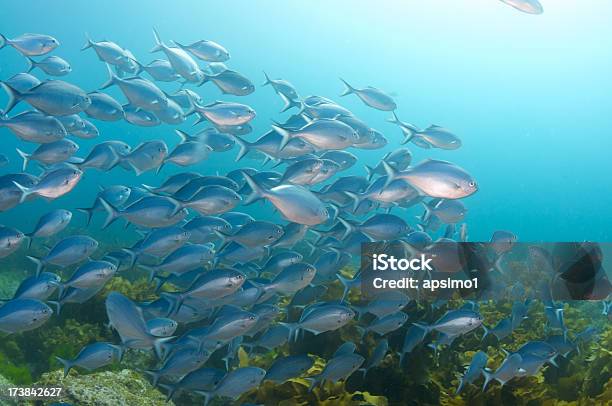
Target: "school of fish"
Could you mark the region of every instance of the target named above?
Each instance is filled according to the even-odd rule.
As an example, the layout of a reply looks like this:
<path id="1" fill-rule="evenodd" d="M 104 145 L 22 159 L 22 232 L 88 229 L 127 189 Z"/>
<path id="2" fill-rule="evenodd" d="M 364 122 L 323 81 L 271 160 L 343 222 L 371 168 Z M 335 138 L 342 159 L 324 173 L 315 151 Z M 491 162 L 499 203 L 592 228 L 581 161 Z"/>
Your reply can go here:
<path id="1" fill-rule="evenodd" d="M 264 87 L 271 87 L 292 114 L 282 122 L 273 122 L 268 132 L 256 139 L 249 134 L 256 111 L 247 105 L 227 101 L 204 102 L 196 90 L 210 81 L 224 94 L 239 96 L 267 89 L 257 87 L 246 76 L 225 66 L 231 53 L 215 41 L 200 40 L 188 45 L 166 40 L 154 29 L 154 54 L 163 57 L 145 65 L 118 43 L 87 38 L 83 51 L 99 59 L 107 78 L 91 93 L 63 79 L 37 79 L 33 71 L 60 78 L 72 72 L 69 62 L 51 54 L 61 43 L 50 35 L 26 34 L 13 37 L 0 36 L 0 48 L 11 47 L 25 57 L 30 69 L 0 82 L 10 99 L 1 113 L 0 124 L 23 142 L 17 153 L 23 159 L 22 172 L 0 175 L 0 210 L 4 212 L 38 198 L 53 200 L 69 194 L 90 171 L 134 171 L 137 175 L 151 171 L 158 173 L 158 185 L 108 185 L 100 188 L 90 207 L 53 210 L 40 216 L 34 229 L 27 232 L 0 225 L 0 258 L 8 257 L 23 247 L 32 263 L 32 273 L 0 307 L 0 332 L 12 335 L 42 327 L 65 306 L 78 306 L 98 294 L 113 276 L 145 271 L 160 294 L 155 301 L 138 302 L 118 292 L 111 292 L 105 300 L 109 326 L 116 332 L 116 341 L 90 343 L 71 359 L 58 359 L 67 375 L 72 368 L 91 371 L 122 360 L 125 350 L 153 350 L 160 363 L 145 374 L 172 399 L 186 390 L 203 396 L 205 403 L 214 398 L 236 399 L 267 380 L 279 384 L 293 378 L 306 377 L 312 386 L 341 381 L 359 370 L 364 376 L 390 356 L 405 367 L 411 351 L 432 349 L 437 352 L 482 326 L 484 341 L 494 338 L 499 346 L 529 315 L 531 300 L 516 300 L 510 315 L 491 326 L 484 326 L 477 303 L 469 302 L 426 321 L 404 310 L 412 299 L 396 291 L 362 303 L 349 292 L 359 286 L 359 274 L 348 275 L 344 269 L 358 256 L 363 242 L 400 240 L 424 250 L 436 242 L 467 241 L 466 208 L 460 200 L 478 191 L 477 181 L 467 170 L 451 162 L 429 159 L 414 164 L 410 150 L 398 144 L 450 150 L 462 147 L 461 139 L 449 129 L 436 125 L 420 128 L 399 119 L 394 98 L 374 87 L 357 88 L 345 81 L 342 96 L 354 95 L 369 107 L 391 114 L 388 120 L 398 125 L 398 134 L 389 139 L 332 99 L 317 95 L 302 97 L 288 80 L 265 77 Z M 492 370 L 485 352 L 477 351 L 456 389 L 457 393 L 483 376 L 482 390 L 496 381 L 503 385 L 517 377 L 534 375 L 546 365 L 555 366 L 557 357 L 565 357 L 596 336 L 598 331 L 568 332 L 564 324 L 563 306 L 549 299 L 545 308 L 551 334 L 539 341 L 528 342 Z M 236 367 L 238 350 L 267 351 L 321 334 L 353 326 L 361 336 L 372 335 L 378 344 L 372 349 L 362 343 L 345 342 L 317 375 L 308 374 L 315 361 L 311 355 L 298 353 L 275 359 L 268 368 Z M 164 140 L 149 140 L 135 146 L 97 131 L 96 121 L 124 121 L 144 129 L 164 123 L 176 127 L 193 116 L 199 127 L 192 133 L 176 128 L 178 143 L 170 149 Z M 92 236 L 62 234 L 75 220 L 89 227 L 93 216 L 103 217 L 102 229 L 117 221 L 127 223 L 141 237 L 137 244 L 103 253 Z M 222 175 L 203 164 L 212 153 L 237 150 L 236 162 L 248 155 L 263 158 L 260 167 L 240 167 Z M 359 160 L 349 149 L 375 151 L 392 143 L 399 146 L 359 176 L 341 176 Z M 271 204 L 285 221 L 254 218 L 240 208 L 261 201 Z M 497 231 L 491 239 L 504 254 L 517 239 L 512 233 Z M 56 242 L 40 258 L 29 253 L 31 244 L 42 244 L 52 237 Z M 407 221 L 401 209 L 422 205 L 425 213 L 416 221 Z M 79 158 L 78 138 L 101 140 Z M 386 336 L 402 330 L 403 346 L 392 349 Z M 164 177 L 161 168 L 172 165 L 194 169 Z M 206 364 L 215 351 L 223 355 L 225 369 Z M 534 14 L 542 8 L 524 8 L 537 2 L 503 1 Z M 162 82 L 181 83 L 181 89 L 171 94 L 161 89 Z M 102 91 L 116 86 L 126 99 L 121 102 Z M 340 285 L 344 291 L 343 297 L 329 298 L 328 289 Z M 34 161 L 45 170 L 39 176 L 27 171 Z M 434 303 L 432 314 L 447 306 L 443 300 Z M 28 106 L 24 112 L 11 115 L 18 106 Z"/>

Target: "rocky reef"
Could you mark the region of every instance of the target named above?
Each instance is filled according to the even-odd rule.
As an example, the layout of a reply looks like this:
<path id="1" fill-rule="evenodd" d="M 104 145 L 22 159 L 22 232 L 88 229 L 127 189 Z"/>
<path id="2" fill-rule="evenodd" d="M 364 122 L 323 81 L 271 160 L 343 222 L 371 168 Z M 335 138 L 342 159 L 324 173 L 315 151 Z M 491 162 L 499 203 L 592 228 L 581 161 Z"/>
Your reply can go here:
<path id="1" fill-rule="evenodd" d="M 50 387 L 58 386 L 63 388 L 62 397 L 55 400 L 71 404 L 87 406 L 152 406 L 173 405 L 172 401 L 167 403 L 165 396 L 151 385 L 142 375 L 132 370 L 124 369 L 117 371 L 107 371 L 81 375 L 72 370 L 65 378 L 62 369 L 43 374 L 40 379 L 34 385 Z M 51 404 L 54 402 L 45 402 L 44 404 Z"/>

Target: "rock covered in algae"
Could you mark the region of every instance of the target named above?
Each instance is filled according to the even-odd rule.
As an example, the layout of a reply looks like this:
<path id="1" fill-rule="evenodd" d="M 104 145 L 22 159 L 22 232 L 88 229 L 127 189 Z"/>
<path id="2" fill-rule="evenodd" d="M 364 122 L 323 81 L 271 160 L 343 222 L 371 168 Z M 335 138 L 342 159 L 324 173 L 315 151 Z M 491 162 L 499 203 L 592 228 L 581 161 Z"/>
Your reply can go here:
<path id="1" fill-rule="evenodd" d="M 15 384 L 8 379 L 2 375 L 0 373 L 0 405 L 5 406 L 10 406 L 17 405 L 16 401 L 9 400 L 5 397 L 4 397 L 6 393 L 8 388 L 16 386 Z"/>
<path id="2" fill-rule="evenodd" d="M 165 396 L 159 391 L 151 386 L 149 382 L 141 375 L 136 372 L 126 369 L 114 372 L 110 371 L 81 375 L 72 371 L 64 379 L 62 370 L 56 370 L 42 375 L 36 386 L 63 386 L 63 398 L 55 400 L 73 404 L 87 406 L 152 406 L 173 405 L 173 402 L 166 402 Z"/>

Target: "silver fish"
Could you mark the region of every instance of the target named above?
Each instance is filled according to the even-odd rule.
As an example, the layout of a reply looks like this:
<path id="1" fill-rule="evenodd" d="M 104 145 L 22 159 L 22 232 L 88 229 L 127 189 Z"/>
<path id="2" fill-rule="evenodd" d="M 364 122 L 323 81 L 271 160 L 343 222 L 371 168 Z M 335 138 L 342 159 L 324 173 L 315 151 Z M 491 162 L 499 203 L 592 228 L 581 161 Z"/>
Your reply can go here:
<path id="1" fill-rule="evenodd" d="M 107 214 L 103 227 L 107 227 L 118 218 L 123 218 L 128 222 L 144 227 L 155 228 L 165 227 L 173 225 L 184 219 L 188 214 L 186 209 L 181 209 L 175 200 L 161 196 L 146 196 L 122 209 L 118 209 L 113 207 L 103 199 L 99 200 Z"/>
<path id="2" fill-rule="evenodd" d="M 189 45 L 182 45 L 174 40 L 176 45 L 183 49 L 188 51 L 195 56 L 200 59 L 207 62 L 222 62 L 227 61 L 230 57 L 229 52 L 222 46 L 210 40 L 201 40 Z"/>
<path id="3" fill-rule="evenodd" d="M 129 104 L 122 106 L 125 116 L 125 120 L 131 124 L 144 127 L 152 127 L 157 126 L 161 124 L 161 120 L 153 113 Z"/>
<path id="4" fill-rule="evenodd" d="M 502 2 L 511 6 L 516 9 L 525 13 L 532 14 L 543 14 L 543 8 L 541 4 L 540 4 L 538 0 L 501 0 Z"/>
<path id="5" fill-rule="evenodd" d="M 455 310 L 449 311 L 439 319 L 433 325 L 426 325 L 418 323 L 412 323 L 428 332 L 436 330 L 449 336 L 455 336 L 467 333 L 479 327 L 483 321 L 483 317 L 475 311 L 464 309 Z"/>
<path id="6" fill-rule="evenodd" d="M 49 320 L 53 312 L 45 303 L 35 299 L 16 299 L 6 302 L 0 309 L 0 331 L 7 334 L 11 334 L 18 333 L 35 329 L 41 326 Z"/>
<path id="7" fill-rule="evenodd" d="M 357 354 L 345 354 L 333 358 L 328 361 L 323 371 L 319 374 L 306 379 L 310 382 L 309 391 L 310 391 L 317 385 L 321 384 L 327 381 L 336 382 L 340 380 L 346 379 L 361 367 L 365 360 L 364 357 Z"/>
<path id="8" fill-rule="evenodd" d="M 99 243 L 89 236 L 81 235 L 74 235 L 63 239 L 53 246 L 49 252 L 43 257 L 39 258 L 31 256 L 26 257 L 35 263 L 37 267 L 36 272 L 37 276 L 47 265 L 55 265 L 61 267 L 69 266 L 80 262 L 84 260 L 97 250 Z"/>
<path id="9" fill-rule="evenodd" d="M 13 183 L 23 192 L 20 200 L 22 203 L 28 196 L 33 195 L 40 196 L 49 199 L 55 199 L 69 193 L 77 184 L 80 180 L 83 174 L 82 170 L 67 167 L 54 170 L 45 173 L 37 184 L 30 188 L 23 186 L 16 182 Z"/>
<path id="10" fill-rule="evenodd" d="M 72 71 L 70 64 L 65 60 L 57 56 L 49 56 L 40 61 L 36 61 L 30 58 L 26 58 L 29 64 L 28 73 L 32 71 L 33 69 L 38 68 L 47 74 L 51 76 L 64 76 Z"/>
<path id="11" fill-rule="evenodd" d="M 95 145 L 93 148 L 84 159 L 77 159 L 75 165 L 82 169 L 91 168 L 95 168 L 104 171 L 110 170 L 120 163 L 123 157 L 130 153 L 132 147 L 120 141 L 108 141 Z"/>
<path id="12" fill-rule="evenodd" d="M 254 92 L 255 88 L 254 84 L 246 77 L 240 73 L 232 70 L 227 69 L 219 73 L 212 75 L 206 75 L 201 83 L 212 82 L 220 89 L 223 94 L 228 94 L 238 96 L 245 96 Z"/>
<path id="13" fill-rule="evenodd" d="M 66 287 L 70 287 L 84 289 L 97 288 L 104 285 L 117 271 L 116 265 L 106 261 L 89 261 L 78 268 L 72 275 L 69 280 L 60 285 L 60 297 L 63 295 L 61 294 Z"/>
<path id="14" fill-rule="evenodd" d="M 486 353 L 482 351 L 478 351 L 472 358 L 470 362 L 469 366 L 464 374 L 461 379 L 458 387 L 456 391 L 456 395 L 460 393 L 465 385 L 471 383 L 477 379 L 483 372 L 487 364 L 488 358 Z"/>
<path id="15" fill-rule="evenodd" d="M 268 380 L 278 384 L 282 383 L 290 379 L 299 377 L 307 372 L 314 364 L 314 360 L 310 356 L 303 354 L 298 355 L 292 355 L 281 358 L 277 358 L 267 371 L 264 380 Z"/>
<path id="16" fill-rule="evenodd" d="M 8 45 L 13 47 L 25 56 L 38 56 L 46 54 L 54 50 L 60 45 L 59 41 L 50 35 L 40 34 L 26 33 L 12 39 L 6 38 L 4 35 L 0 34 L 0 49 Z"/>
<path id="17" fill-rule="evenodd" d="M 10 255 L 20 248 L 21 245 L 25 238 L 25 234 L 18 230 L 8 227 L 4 226 L 0 226 L 0 258 L 4 258 Z"/>
<path id="18" fill-rule="evenodd" d="M 347 148 L 355 144 L 358 139 L 358 134 L 354 129 L 341 121 L 334 119 L 323 118 L 312 121 L 308 123 L 302 128 L 295 130 L 288 130 L 277 125 L 271 127 L 282 136 L 282 140 L 278 148 L 282 150 L 292 138 L 301 138 L 319 150 L 339 150 Z"/>
<path id="19" fill-rule="evenodd" d="M 34 238 L 46 238 L 57 234 L 66 228 L 72 219 L 72 212 L 64 209 L 56 209 L 41 216 L 38 220 L 32 232 L 28 233 L 27 237 L 31 239 Z"/>
<path id="20" fill-rule="evenodd" d="M 76 86 L 60 80 L 49 80 L 43 82 L 37 86 L 23 93 L 3 83 L 2 84 L 9 97 L 5 112 L 6 114 L 10 111 L 22 100 L 44 113 L 53 116 L 64 116 L 73 114 L 77 114 L 87 109 L 91 104 L 91 99 L 83 90 Z"/>
<path id="21" fill-rule="evenodd" d="M 422 162 L 415 166 L 404 171 L 398 171 L 393 168 L 387 163 L 383 161 L 383 164 L 387 173 L 387 179 L 386 186 L 396 179 L 404 179 L 423 193 L 433 198 L 456 199 L 463 198 L 471 195 L 478 190 L 476 182 L 465 170 L 449 162 L 429 159 Z"/>
<path id="22" fill-rule="evenodd" d="M 518 375 L 521 367 L 522 362 L 522 358 L 520 354 L 516 353 L 507 357 L 501 365 L 495 372 L 491 372 L 484 370 L 481 372 L 485 375 L 485 380 L 483 386 L 483 392 L 488 385 L 492 380 L 496 380 L 503 386 L 510 380 Z"/>
<path id="23" fill-rule="evenodd" d="M 245 204 L 249 204 L 260 199 L 267 199 L 279 210 L 286 219 L 292 222 L 311 226 L 323 223 L 328 220 L 329 214 L 323 203 L 311 192 L 307 189 L 301 186 L 295 185 L 282 185 L 274 187 L 270 189 L 266 189 L 257 184 L 250 176 L 245 173 L 244 176 L 247 182 L 253 191 L 247 200 Z"/>
<path id="24" fill-rule="evenodd" d="M 27 73 L 18 73 L 3 82 L 14 89 L 18 90 L 19 92 L 24 93 L 37 86 L 42 82 L 39 79 L 32 75 Z"/>
<path id="25" fill-rule="evenodd" d="M 98 92 L 92 92 L 87 94 L 89 95 L 91 102 L 90 106 L 84 111 L 88 116 L 103 121 L 117 121 L 122 119 L 125 114 L 120 103 L 110 96 L 104 93 Z"/>
<path id="26" fill-rule="evenodd" d="M 167 60 L 159 59 L 155 59 L 147 65 L 141 68 L 148 73 L 152 77 L 157 81 L 168 82 L 172 82 L 178 80 L 181 76 L 176 72 L 171 63 Z"/>
<path id="27" fill-rule="evenodd" d="M 122 163 L 127 164 L 136 174 L 138 176 L 147 171 L 154 169 L 159 169 L 166 158 L 168 154 L 168 149 L 165 143 L 160 140 L 155 140 L 151 141 L 145 141 L 137 147 L 122 159 Z"/>
<path id="28" fill-rule="evenodd" d="M 178 323 L 174 320 L 167 318 L 158 317 L 158 318 L 151 319 L 146 322 L 147 329 L 149 333 L 155 336 L 160 337 L 167 337 L 172 336 L 178 327 Z"/>
<path id="29" fill-rule="evenodd" d="M 111 86 L 116 85 L 120 88 L 122 92 L 132 105 L 148 111 L 158 111 L 164 109 L 168 104 L 168 99 L 164 92 L 158 88 L 155 84 L 145 79 L 139 77 L 135 77 L 124 79 L 120 78 L 114 74 L 109 65 L 106 65 L 109 78 L 99 89 L 105 89 Z"/>
<path id="30" fill-rule="evenodd" d="M 105 342 L 96 342 L 82 348 L 74 359 L 70 360 L 64 359 L 56 356 L 55 358 L 64 366 L 64 378 L 68 375 L 69 371 L 76 366 L 86 369 L 88 371 L 94 370 L 121 360 L 123 354 L 123 350 L 120 346 Z"/>
<path id="31" fill-rule="evenodd" d="M 380 90 L 373 87 L 368 87 L 361 89 L 354 88 L 344 80 L 340 79 L 345 84 L 345 89 L 341 95 L 341 96 L 345 96 L 349 94 L 355 94 L 367 105 L 376 109 L 386 111 L 392 111 L 396 109 L 397 105 L 391 97 Z"/>
<path id="32" fill-rule="evenodd" d="M 92 139 L 98 137 L 100 133 L 96 126 L 88 120 L 83 120 L 84 125 L 82 129 L 75 130 L 69 132 L 73 135 L 79 138 L 84 139 Z"/>
<path id="33" fill-rule="evenodd" d="M 207 120 L 216 126 L 234 126 L 243 125 L 249 122 L 256 116 L 256 112 L 250 107 L 246 105 L 232 102 L 227 102 L 217 101 L 213 103 L 205 106 L 194 103 L 194 108 L 200 117 L 197 122 Z"/>
<path id="34" fill-rule="evenodd" d="M 0 114 L 0 127 L 5 127 L 9 129 L 22 140 L 42 144 L 55 142 L 64 138 L 68 134 L 61 122 L 56 118 L 33 111 L 27 111 L 10 118 L 3 118 Z"/>
<path id="35" fill-rule="evenodd" d="M 156 337 L 148 332 L 143 318 L 142 311 L 138 306 L 129 299 L 120 293 L 114 291 L 109 293 L 106 299 L 106 310 L 109 323 L 118 333 L 121 338 L 122 346 L 129 348 L 147 349 L 154 348 L 159 357 L 161 354 L 161 345 L 165 342 L 170 341 L 174 337 Z"/>
<path id="36" fill-rule="evenodd" d="M 81 49 L 82 51 L 91 48 L 95 51 L 100 61 L 117 66 L 126 64 L 129 57 L 125 50 L 115 43 L 110 41 L 102 41 L 96 42 L 90 39 L 86 33 L 86 43 Z"/>
<path id="37" fill-rule="evenodd" d="M 254 367 L 242 367 L 230 371 L 219 383 L 212 391 L 197 391 L 195 392 L 204 396 L 204 406 L 207 406 L 210 400 L 216 397 L 227 398 L 235 400 L 244 393 L 259 386 L 259 385 L 266 375 L 266 371 L 260 368 Z"/>
<path id="38" fill-rule="evenodd" d="M 210 353 L 204 349 L 183 348 L 178 350 L 164 362 L 163 366 L 158 370 L 151 370 L 145 371 L 148 375 L 152 377 L 152 385 L 157 386 L 158 382 L 161 377 L 180 378 L 202 366 L 210 357 Z"/>

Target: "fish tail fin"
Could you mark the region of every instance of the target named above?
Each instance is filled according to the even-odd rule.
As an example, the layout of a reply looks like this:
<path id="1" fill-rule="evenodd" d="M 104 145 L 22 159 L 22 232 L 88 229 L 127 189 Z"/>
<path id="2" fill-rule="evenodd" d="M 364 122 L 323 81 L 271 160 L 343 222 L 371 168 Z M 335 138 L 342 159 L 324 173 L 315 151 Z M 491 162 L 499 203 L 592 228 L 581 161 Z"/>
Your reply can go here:
<path id="1" fill-rule="evenodd" d="M 503 261 L 505 258 L 505 253 L 503 253 L 497 257 L 494 263 L 494 269 L 501 273 L 501 274 L 505 274 L 506 273 L 502 267 Z"/>
<path id="2" fill-rule="evenodd" d="M 306 240 L 302 241 L 310 248 L 310 254 L 308 255 L 313 255 L 316 250 L 317 250 L 317 246 L 313 243 L 310 241 Z"/>
<path id="3" fill-rule="evenodd" d="M 263 73 L 265 77 L 265 82 L 261 85 L 263 86 L 270 85 L 272 83 L 269 77 L 265 71 L 263 71 Z"/>
<path id="4" fill-rule="evenodd" d="M 191 140 L 192 138 L 191 136 L 184 131 L 177 129 L 175 129 L 175 133 L 181 140 L 180 142 L 181 144 Z"/>
<path id="5" fill-rule="evenodd" d="M 33 234 L 31 233 L 27 234 L 24 236 L 27 237 L 26 248 L 28 251 L 31 247 L 33 238 Z"/>
<path id="6" fill-rule="evenodd" d="M 40 275 L 41 272 L 44 268 L 45 264 L 43 260 L 35 257 L 33 256 L 27 256 L 27 258 L 33 262 L 36 266 L 36 276 Z"/>
<path id="7" fill-rule="evenodd" d="M 342 240 L 346 239 L 346 237 L 350 234 L 355 231 L 355 227 L 347 221 L 342 218 L 343 217 L 338 217 L 337 220 L 345 227 L 345 231 L 341 239 Z"/>
<path id="8" fill-rule="evenodd" d="M 366 310 L 363 306 L 352 306 L 352 309 L 355 310 L 356 314 L 355 320 L 359 320 L 367 311 Z M 339 273 L 338 276 L 339 277 L 340 277 Z"/>
<path id="9" fill-rule="evenodd" d="M 201 123 L 208 120 L 207 119 L 203 114 L 202 114 L 196 111 L 197 115 L 198 116 L 196 120 L 193 124 L 193 126 L 194 126 Z"/>
<path id="10" fill-rule="evenodd" d="M 31 154 L 28 154 L 24 152 L 18 148 L 16 148 L 16 150 L 19 155 L 23 160 L 22 169 L 22 171 L 25 171 L 29 162 L 30 158 L 31 158 Z"/>
<path id="11" fill-rule="evenodd" d="M 157 295 L 165 283 L 167 279 L 165 278 L 167 277 L 163 277 L 155 275 L 152 279 L 156 281 L 155 292 Z"/>
<path id="12" fill-rule="evenodd" d="M 140 264 L 139 267 L 143 269 L 149 273 L 149 276 L 148 281 L 151 282 L 157 277 L 157 270 L 156 268 L 152 266 L 144 265 Z"/>
<path id="13" fill-rule="evenodd" d="M 34 193 L 34 189 L 23 186 L 17 182 L 13 181 L 13 183 L 20 191 L 21 192 L 20 203 L 23 203 L 27 197 Z"/>
<path id="14" fill-rule="evenodd" d="M 484 382 L 482 390 L 483 392 L 487 389 L 486 388 L 493 378 L 493 374 L 492 373 L 485 370 L 482 370 L 482 373 L 485 379 L 484 378 Z"/>
<path id="15" fill-rule="evenodd" d="M 323 237 L 323 236 L 322 232 L 318 230 L 310 229 L 309 231 L 313 234 L 314 234 L 316 238 L 315 239 L 313 243 L 313 244 L 317 244 Z"/>
<path id="16" fill-rule="evenodd" d="M 126 254 L 130 256 L 130 262 L 129 269 L 133 268 L 138 259 L 138 254 L 134 251 L 131 249 L 126 248 L 122 248 L 121 252 L 122 251 L 126 253 Z"/>
<path id="17" fill-rule="evenodd" d="M 166 392 L 166 402 L 169 402 L 174 397 L 177 392 L 177 384 L 159 384 L 159 387 L 165 390 Z"/>
<path id="18" fill-rule="evenodd" d="M 365 378 L 367 374 L 368 370 L 367 368 L 360 368 L 355 372 L 360 372 L 362 375 L 362 379 L 366 379 Z"/>
<path id="19" fill-rule="evenodd" d="M 107 81 L 101 85 L 100 90 L 105 89 L 117 83 L 118 76 L 117 78 L 116 74 L 113 71 L 109 64 L 106 64 L 107 72 L 109 77 Z"/>
<path id="20" fill-rule="evenodd" d="M 299 100 L 290 99 L 281 93 L 279 93 L 279 95 L 283 101 L 285 103 L 283 107 L 280 111 L 282 113 L 294 107 L 297 107 L 300 111 L 300 113 L 303 109 L 303 102 Z"/>
<path id="21" fill-rule="evenodd" d="M 180 293 L 163 292 L 159 295 L 170 303 L 169 311 L 167 316 L 174 315 L 178 311 L 184 300 L 184 296 Z"/>
<path id="22" fill-rule="evenodd" d="M 8 96 L 8 101 L 6 106 L 3 112 L 3 116 L 9 113 L 22 98 L 23 96 L 19 91 L 13 88 L 4 82 L 0 82 L 0 84 L 4 89 Z"/>
<path id="23" fill-rule="evenodd" d="M 136 65 L 136 71 L 133 76 L 137 76 L 141 74 L 144 70 L 144 68 L 143 64 L 138 61 L 138 60 L 130 58 Z"/>
<path id="24" fill-rule="evenodd" d="M 556 363 L 556 359 L 559 355 L 560 354 L 555 354 L 551 357 L 550 357 L 548 361 L 549 363 L 557 368 L 559 368 L 559 366 L 557 362 Z"/>
<path id="25" fill-rule="evenodd" d="M 415 131 L 412 130 L 405 127 L 401 127 L 402 132 L 404 136 L 404 138 L 400 143 L 400 145 L 402 145 L 406 144 L 411 141 L 414 137 L 415 135 Z"/>
<path id="26" fill-rule="evenodd" d="M 57 285 L 58 294 L 57 296 L 58 298 L 62 298 L 66 289 L 66 285 L 63 283 L 59 282 Z"/>
<path id="27" fill-rule="evenodd" d="M 218 248 L 217 247 L 217 251 L 221 251 L 231 240 L 230 236 L 221 232 L 218 230 L 213 230 L 214 234 L 220 239 L 220 244 Z"/>
<path id="28" fill-rule="evenodd" d="M 58 301 L 54 301 L 48 300 L 47 303 L 56 307 L 56 313 L 59 317 L 61 310 L 61 303 L 58 299 Z"/>
<path id="29" fill-rule="evenodd" d="M 278 147 L 278 151 L 281 151 L 287 144 L 291 139 L 291 132 L 277 125 L 273 124 L 272 127 L 282 138 L 280 143 Z"/>
<path id="30" fill-rule="evenodd" d="M 211 398 L 212 398 L 213 393 L 212 392 L 204 391 L 193 391 L 196 393 L 202 396 L 203 396 L 204 400 L 203 406 L 208 406 L 208 402 L 209 403 Z"/>
<path id="31" fill-rule="evenodd" d="M 384 185 L 381 189 L 381 191 L 385 189 L 391 183 L 397 178 L 397 170 L 390 165 L 390 164 L 383 160 L 382 163 L 384 169 L 387 176 L 387 178 Z"/>
<path id="32" fill-rule="evenodd" d="M 157 337 L 151 336 L 154 338 L 153 345 L 154 350 L 157 357 L 157 358 L 161 360 L 163 356 L 165 348 L 165 344 L 166 344 L 170 341 L 175 339 L 176 337 L 175 336 L 165 337 Z"/>
<path id="33" fill-rule="evenodd" d="M 299 323 L 291 323 L 279 322 L 279 324 L 288 328 L 289 330 L 288 338 L 290 342 L 293 338 L 293 341 L 297 340 L 297 336 L 299 331 Z"/>
<path id="34" fill-rule="evenodd" d="M 243 175 L 247 183 L 252 190 L 251 194 L 247 198 L 244 205 L 248 205 L 258 200 L 265 198 L 266 194 L 267 194 L 265 189 L 252 179 L 250 175 L 243 171 Z"/>
<path id="35" fill-rule="evenodd" d="M 367 176 L 367 180 L 370 181 L 372 181 L 371 180 L 375 174 L 375 169 L 370 166 L 366 165 L 364 165 L 366 170 Z"/>
<path id="36" fill-rule="evenodd" d="M 484 333 L 481 339 L 482 342 L 488 335 L 489 335 L 490 331 L 489 327 L 488 329 L 484 324 L 482 324 L 483 330 L 484 328 Z"/>
<path id="37" fill-rule="evenodd" d="M 164 45 L 160 38 L 159 34 L 155 28 L 153 28 L 153 33 L 155 42 L 155 46 L 152 48 L 150 52 L 152 53 L 160 51 L 163 49 Z"/>
<path id="38" fill-rule="evenodd" d="M 426 224 L 429 220 L 431 218 L 433 209 L 429 203 L 425 201 L 421 201 L 422 206 L 423 205 L 425 212 L 421 218 L 421 222 L 424 224 Z"/>
<path id="39" fill-rule="evenodd" d="M 25 72 L 29 73 L 35 68 L 37 63 L 31 58 L 27 56 L 26 55 L 26 59 L 28 63 L 28 70 Z"/>
<path id="40" fill-rule="evenodd" d="M 85 35 L 86 41 L 84 45 L 81 49 L 81 51 L 83 51 L 87 49 L 92 47 L 94 45 L 88 33 L 85 33 Z"/>
<path id="41" fill-rule="evenodd" d="M 86 226 L 89 226 L 92 218 L 93 216 L 94 208 L 93 206 L 90 208 L 77 208 L 76 210 L 83 213 L 87 216 L 86 222 Z"/>
<path id="42" fill-rule="evenodd" d="M 355 212 L 363 200 L 363 198 L 356 193 L 346 191 L 342 192 L 347 196 L 353 200 L 353 205 L 352 209 L 354 213 Z"/>
<path id="43" fill-rule="evenodd" d="M 360 340 L 364 340 L 363 339 L 367 332 L 367 329 L 363 327 L 359 326 L 356 326 L 356 328 L 360 338 Z"/>
<path id="44" fill-rule="evenodd" d="M 120 214 L 117 210 L 102 198 L 100 196 L 99 200 L 107 214 L 102 229 L 106 228 L 111 224 L 118 218 L 119 218 Z"/>
<path id="45" fill-rule="evenodd" d="M 7 42 L 6 37 L 2 34 L 0 34 L 0 49 L 4 48 L 7 44 Z"/>
<path id="46" fill-rule="evenodd" d="M 420 323 L 415 323 L 411 323 L 415 326 L 422 329 L 423 330 L 427 333 L 429 333 L 432 329 L 432 327 L 428 325 Z"/>
<path id="47" fill-rule="evenodd" d="M 339 78 L 343 83 L 345 86 L 345 88 L 340 96 L 345 96 L 349 94 L 354 93 L 355 89 L 343 79 L 341 78 Z"/>
<path id="48" fill-rule="evenodd" d="M 317 386 L 319 383 L 318 375 L 317 375 L 313 377 L 303 378 L 308 382 L 309 382 L 308 392 L 312 392 L 312 391 L 316 385 Z"/>
<path id="49" fill-rule="evenodd" d="M 387 119 L 386 121 L 397 125 L 401 124 L 401 122 L 397 115 L 395 111 L 392 112 L 392 117 Z"/>
<path id="50" fill-rule="evenodd" d="M 63 366 L 64 370 L 64 376 L 65 378 L 68 374 L 73 365 L 71 361 L 69 360 L 64 359 L 58 356 L 55 356 L 56 360 L 60 362 Z"/>
<path id="51" fill-rule="evenodd" d="M 241 160 L 250 150 L 250 146 L 248 142 L 235 135 L 230 136 L 234 139 L 239 148 L 239 151 L 235 159 L 235 163 Z"/>
<path id="52" fill-rule="evenodd" d="M 142 371 L 150 377 L 152 381 L 151 384 L 154 387 L 156 387 L 160 377 L 160 375 L 157 371 L 149 370 L 144 370 L 146 371 Z"/>
<path id="53" fill-rule="evenodd" d="M 462 377 L 459 381 L 459 384 L 455 393 L 455 395 L 457 395 L 462 391 L 465 382 L 463 378 Z"/>
<path id="54" fill-rule="evenodd" d="M 343 286 L 344 288 L 343 295 L 340 302 L 344 302 L 351 288 L 350 284 L 351 280 L 345 277 L 339 273 L 335 274 Z"/>

